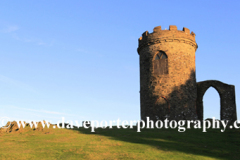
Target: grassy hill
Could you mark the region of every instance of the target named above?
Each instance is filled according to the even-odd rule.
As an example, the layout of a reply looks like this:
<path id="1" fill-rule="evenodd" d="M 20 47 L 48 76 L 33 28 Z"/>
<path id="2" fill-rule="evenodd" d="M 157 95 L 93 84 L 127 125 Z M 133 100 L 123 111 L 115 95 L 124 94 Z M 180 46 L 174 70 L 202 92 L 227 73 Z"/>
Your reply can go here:
<path id="1" fill-rule="evenodd" d="M 144 129 L 141 133 L 136 132 L 136 129 L 119 129 L 115 128 L 111 129 L 97 129 L 95 133 L 91 133 L 89 129 L 52 129 L 54 128 L 44 129 L 40 128 L 36 129 L 31 129 L 28 125 L 25 129 L 13 131 L 9 133 L 4 132 L 0 134 L 0 159 L 185 159 L 240 159 L 240 130 L 227 130 L 223 133 L 218 130 L 208 130 L 208 132 L 204 133 L 200 130 L 186 130 L 186 132 L 180 133 L 176 130 L 168 129 Z"/>

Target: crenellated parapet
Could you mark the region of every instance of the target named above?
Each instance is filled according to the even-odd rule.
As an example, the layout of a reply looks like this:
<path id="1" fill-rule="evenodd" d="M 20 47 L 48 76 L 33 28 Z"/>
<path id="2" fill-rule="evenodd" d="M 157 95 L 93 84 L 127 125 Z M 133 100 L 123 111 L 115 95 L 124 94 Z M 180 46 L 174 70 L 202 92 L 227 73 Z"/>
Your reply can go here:
<path id="1" fill-rule="evenodd" d="M 153 33 L 149 33 L 148 31 L 145 31 L 139 39 L 139 41 L 138 54 L 141 49 L 150 45 L 159 44 L 157 43 L 174 42 L 185 43 L 190 45 L 194 47 L 196 51 L 197 47 L 198 48 L 196 41 L 195 43 L 195 33 L 193 32 L 191 32 L 191 34 L 189 29 L 184 27 L 182 31 L 181 30 L 177 30 L 177 26 L 173 25 L 169 25 L 169 30 L 162 30 L 160 26 L 154 28 Z"/>

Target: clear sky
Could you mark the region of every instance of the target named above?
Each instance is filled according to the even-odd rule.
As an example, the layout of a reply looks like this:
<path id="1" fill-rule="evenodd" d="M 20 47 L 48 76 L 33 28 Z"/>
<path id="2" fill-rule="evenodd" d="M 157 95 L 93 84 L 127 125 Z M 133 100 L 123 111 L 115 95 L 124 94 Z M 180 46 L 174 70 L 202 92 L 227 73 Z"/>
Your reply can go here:
<path id="1" fill-rule="evenodd" d="M 212 80 L 219 80 L 226 83 L 235 85 L 238 116 L 240 116 L 240 100 L 239 96 L 240 92 L 239 60 L 240 28 L 240 1 L 205 0 L 198 1 L 158 0 L 153 1 L 127 0 L 117 1 L 113 0 L 105 1 L 63 1 L 55 0 L 29 1 L 0 1 L 0 117 L 6 116 L 14 120 L 50 120 L 55 122 L 64 117 L 68 120 L 115 120 L 119 118 L 123 120 L 140 120 L 140 101 L 139 56 L 137 52 L 138 39 L 145 30 L 152 32 L 153 28 L 160 25 L 168 29 L 170 25 L 176 25 L 180 31 L 185 26 L 195 33 L 198 46 L 196 53 L 196 73 L 197 81 Z M 204 117 L 220 117 L 220 99 L 216 89 L 210 88 L 204 96 Z"/>

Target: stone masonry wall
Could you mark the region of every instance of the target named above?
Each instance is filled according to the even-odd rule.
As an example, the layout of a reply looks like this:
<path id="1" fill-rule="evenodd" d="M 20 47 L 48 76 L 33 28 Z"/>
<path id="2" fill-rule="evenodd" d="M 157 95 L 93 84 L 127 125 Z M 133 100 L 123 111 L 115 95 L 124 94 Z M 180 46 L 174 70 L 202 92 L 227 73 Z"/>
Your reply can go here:
<path id="1" fill-rule="evenodd" d="M 161 30 L 161 26 L 154 28 L 154 32 L 150 34 L 146 31 L 139 39 L 139 44 L 138 51 L 140 58 L 140 90 L 141 112 L 141 119 L 145 120 L 148 117 L 153 120 L 163 119 L 167 118 L 176 120 L 189 119 L 197 119 L 196 108 L 197 88 L 195 74 L 195 52 L 197 48 L 197 45 L 195 41 L 195 34 L 185 27 L 183 31 L 179 31 L 176 26 L 170 26 L 168 30 Z M 168 74 L 157 75 L 153 73 L 154 69 L 153 64 L 155 57 L 161 50 L 167 54 L 168 68 Z"/>
<path id="2" fill-rule="evenodd" d="M 232 123 L 237 120 L 237 115 L 235 97 L 235 86 L 233 85 L 226 84 L 222 82 L 214 80 L 209 80 L 205 81 L 199 82 L 197 84 L 197 112 L 199 120 L 203 120 L 203 109 L 204 111 L 203 104 L 203 97 L 208 88 L 212 87 L 216 89 L 219 94 L 220 98 L 220 103 L 221 107 L 220 112 L 220 116 L 221 120 L 229 120 L 231 124 Z"/>

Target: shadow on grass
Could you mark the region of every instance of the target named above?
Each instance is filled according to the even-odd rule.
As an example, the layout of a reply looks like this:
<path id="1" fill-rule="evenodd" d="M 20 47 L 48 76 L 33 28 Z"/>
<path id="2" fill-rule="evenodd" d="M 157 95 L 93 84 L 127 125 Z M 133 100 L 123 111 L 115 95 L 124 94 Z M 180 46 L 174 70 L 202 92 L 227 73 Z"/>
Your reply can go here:
<path id="1" fill-rule="evenodd" d="M 81 128 L 76 131 L 86 134 L 96 134 L 108 137 L 114 140 L 146 145 L 153 147 L 160 150 L 167 151 L 173 151 L 185 153 L 191 155 L 197 155 L 204 156 L 221 159 L 240 159 L 240 130 L 228 130 L 222 133 L 219 129 L 215 130 L 211 129 L 206 132 L 202 132 L 202 130 L 197 130 L 191 129 L 181 133 L 176 130 L 168 129 L 145 129 L 138 133 L 136 128 L 132 129 L 97 129 L 95 133 L 91 133 L 91 129 L 85 129 Z M 170 119 L 184 120 L 189 119 L 196 119 L 200 117 L 204 112 L 198 112 L 196 103 L 197 95 L 192 93 L 197 93 L 195 74 L 194 70 L 192 71 L 189 78 L 186 83 L 176 87 L 169 95 L 166 95 L 167 99 L 169 99 L 169 108 L 166 108 L 166 105 L 157 105 L 153 104 L 149 101 L 152 107 L 142 108 L 144 115 L 142 118 L 146 117 L 150 117 L 151 120 L 157 120 L 159 116 L 163 121 L 166 110 L 169 110 Z M 154 95 L 150 95 L 148 99 L 154 99 Z M 154 93 L 154 87 L 152 87 L 151 93 Z M 156 101 L 159 97 L 155 96 Z M 154 111 L 154 107 L 158 109 Z"/>
<path id="2" fill-rule="evenodd" d="M 164 151 L 176 151 L 188 154 L 194 155 L 198 155 L 221 159 L 239 159 L 240 155 L 240 130 L 226 130 L 224 133 L 219 130 L 207 130 L 207 132 L 202 132 L 202 130 L 197 130 L 191 129 L 181 133 L 176 130 L 170 129 L 145 129 L 138 133 L 136 127 L 132 129 L 117 129 L 116 127 L 112 129 L 106 128 L 108 129 L 96 129 L 96 132 L 92 132 L 88 129 L 81 128 L 76 131 L 86 134 L 95 134 L 108 137 L 111 139 L 121 141 L 133 143 L 140 144 L 148 145 Z"/>

